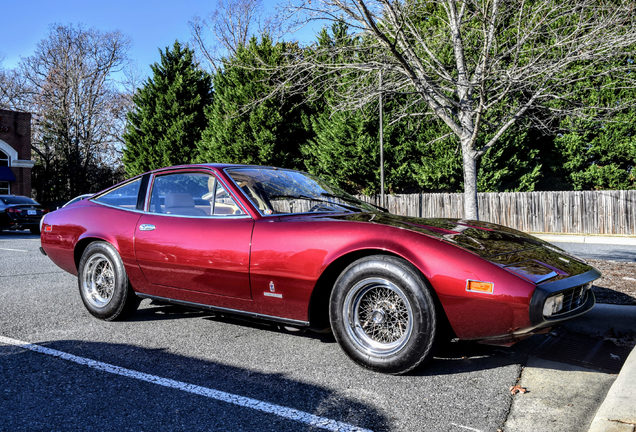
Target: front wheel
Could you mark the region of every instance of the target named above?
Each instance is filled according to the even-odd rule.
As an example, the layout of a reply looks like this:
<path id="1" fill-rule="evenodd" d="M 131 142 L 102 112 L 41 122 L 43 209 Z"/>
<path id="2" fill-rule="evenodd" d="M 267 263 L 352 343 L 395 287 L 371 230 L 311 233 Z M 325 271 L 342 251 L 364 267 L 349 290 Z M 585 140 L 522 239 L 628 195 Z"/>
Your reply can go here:
<path id="1" fill-rule="evenodd" d="M 392 256 L 376 255 L 359 259 L 347 267 L 337 280 L 331 295 L 330 310 L 330 319 L 335 337 L 347 355 L 356 362 L 370 369 L 386 373 L 403 374 L 415 368 L 432 356 L 437 326 L 436 308 L 431 294 L 420 273 L 403 260 Z"/>
<path id="2" fill-rule="evenodd" d="M 121 258 L 113 246 L 105 242 L 93 242 L 84 250 L 79 264 L 78 281 L 81 298 L 87 310 L 96 317 L 109 321 L 123 318 L 134 312 L 138 307 L 140 300 L 134 293 L 129 283 Z"/>

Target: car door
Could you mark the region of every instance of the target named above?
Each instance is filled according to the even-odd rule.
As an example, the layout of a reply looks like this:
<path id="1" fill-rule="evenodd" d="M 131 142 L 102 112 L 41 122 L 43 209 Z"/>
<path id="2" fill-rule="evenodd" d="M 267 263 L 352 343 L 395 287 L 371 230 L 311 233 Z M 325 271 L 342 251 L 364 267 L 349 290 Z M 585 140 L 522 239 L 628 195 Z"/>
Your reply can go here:
<path id="1" fill-rule="evenodd" d="M 155 175 L 152 180 L 146 210 L 138 221 L 135 236 L 135 251 L 138 264 L 148 282 L 155 286 L 175 288 L 182 291 L 205 293 L 245 299 L 251 298 L 249 279 L 249 257 L 253 220 L 227 191 L 226 187 L 211 173 L 206 171 L 178 171 Z"/>

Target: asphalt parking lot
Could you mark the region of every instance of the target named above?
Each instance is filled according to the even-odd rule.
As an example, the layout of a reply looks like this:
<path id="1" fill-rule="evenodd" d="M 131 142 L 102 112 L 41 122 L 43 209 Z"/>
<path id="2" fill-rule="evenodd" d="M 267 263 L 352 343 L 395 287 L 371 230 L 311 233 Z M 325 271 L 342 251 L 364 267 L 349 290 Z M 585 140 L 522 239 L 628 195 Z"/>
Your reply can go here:
<path id="1" fill-rule="evenodd" d="M 398 377 L 370 372 L 355 365 L 344 355 L 331 335 L 321 335 L 261 322 L 238 319 L 143 301 L 139 311 L 130 321 L 105 323 L 92 317 L 85 310 L 78 295 L 76 278 L 60 270 L 38 251 L 39 237 L 18 233 L 0 233 L 0 430 L 149 430 L 296 431 L 300 430 L 493 431 L 504 427 L 514 399 L 508 388 L 516 384 L 526 363 L 545 347 L 548 336 L 536 336 L 509 349 L 475 344 L 450 344 L 427 366 L 410 375 Z M 598 386 L 588 388 L 590 399 L 600 403 L 614 375 L 605 369 Z M 572 406 L 571 413 L 581 423 L 591 419 L 596 408 Z"/>

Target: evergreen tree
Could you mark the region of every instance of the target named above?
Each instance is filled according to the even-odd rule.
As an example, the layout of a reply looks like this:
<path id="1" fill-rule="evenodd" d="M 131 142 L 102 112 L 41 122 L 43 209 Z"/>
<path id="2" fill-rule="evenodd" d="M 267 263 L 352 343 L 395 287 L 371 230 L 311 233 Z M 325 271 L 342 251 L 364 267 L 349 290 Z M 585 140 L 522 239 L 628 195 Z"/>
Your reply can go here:
<path id="1" fill-rule="evenodd" d="M 374 194 L 379 192 L 380 179 L 379 172 L 379 145 L 377 131 L 377 116 L 368 109 L 350 112 L 324 110 L 311 117 L 311 124 L 315 137 L 302 147 L 302 152 L 305 157 L 304 161 L 306 169 L 312 173 L 329 179 L 335 185 L 352 193 Z"/>
<path id="2" fill-rule="evenodd" d="M 463 191 L 462 159 L 458 141 L 449 132 L 448 127 L 432 117 L 424 121 L 411 121 L 395 126 L 394 137 L 387 138 L 399 143 L 390 147 L 402 155 L 401 176 L 411 180 L 407 188 L 400 188 L 404 191 L 457 192 Z M 532 191 L 536 189 L 541 173 L 542 165 L 537 156 L 539 151 L 536 147 L 535 130 L 519 126 L 512 129 L 502 136 L 497 146 L 491 148 L 482 158 L 478 166 L 478 186 L 480 192 L 515 191 Z"/>
<path id="3" fill-rule="evenodd" d="M 129 175 L 134 175 L 159 167 L 192 162 L 196 156 L 196 145 L 206 124 L 205 109 L 212 101 L 211 78 L 194 60 L 192 50 L 175 41 L 173 47 L 160 51 L 161 61 L 151 66 L 153 74 L 137 92 L 133 97 L 135 108 L 128 115 L 128 122 L 124 139 L 126 146 L 123 157 L 124 165 Z"/>
<path id="4" fill-rule="evenodd" d="M 302 167 L 300 147 L 308 138 L 308 131 L 305 126 L 305 108 L 301 106 L 302 94 L 285 95 L 277 99 L 266 98 L 270 90 L 270 83 L 276 78 L 269 75 L 268 69 L 283 62 L 286 54 L 299 48 L 294 44 L 284 43 L 274 44 L 269 36 L 263 35 L 260 40 L 252 38 L 246 46 L 239 46 L 235 56 L 224 60 L 223 69 L 214 74 L 215 99 L 206 111 L 207 125 L 198 144 L 198 160 L 205 162 L 262 164 L 293 168 Z"/>
<path id="5" fill-rule="evenodd" d="M 628 107 L 602 121 L 597 121 L 584 117 L 568 117 L 560 123 L 563 132 L 554 138 L 555 147 L 562 156 L 561 163 L 569 189 L 580 190 L 605 189 L 636 189 L 636 109 L 634 105 L 636 94 L 633 90 L 624 90 L 620 92 L 608 91 L 605 85 L 599 85 L 597 91 L 587 97 L 594 99 L 603 99 L 605 103 L 618 105 L 620 100 L 629 102 Z M 590 105 L 594 106 L 594 101 L 590 101 Z"/>
<path id="6" fill-rule="evenodd" d="M 352 193 L 373 194 L 379 192 L 380 180 L 378 122 L 377 106 L 368 105 L 355 111 L 340 111 L 332 108 L 335 97 L 332 91 L 319 94 L 312 94 L 313 89 L 308 89 L 311 108 L 308 112 L 307 126 L 311 129 L 313 136 L 301 149 L 304 159 L 305 168 L 311 173 L 327 178 L 334 184 Z M 342 22 L 335 22 L 329 29 L 323 28 L 319 34 L 317 49 L 308 48 L 305 54 L 309 56 L 329 57 L 317 60 L 327 63 L 335 61 L 344 46 L 361 42 L 347 35 L 347 26 Z M 338 77 L 340 89 L 356 78 L 355 74 Z M 317 70 L 313 72 L 318 78 L 324 71 Z M 332 50 L 324 50 L 328 46 Z"/>

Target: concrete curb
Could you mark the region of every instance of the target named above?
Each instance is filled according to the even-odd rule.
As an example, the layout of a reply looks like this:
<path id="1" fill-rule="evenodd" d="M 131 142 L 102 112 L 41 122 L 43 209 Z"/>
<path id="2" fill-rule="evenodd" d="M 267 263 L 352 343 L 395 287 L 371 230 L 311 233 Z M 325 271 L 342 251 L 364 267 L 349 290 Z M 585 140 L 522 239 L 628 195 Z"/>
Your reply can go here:
<path id="1" fill-rule="evenodd" d="M 591 235 L 558 234 L 551 233 L 528 233 L 543 240 L 549 242 L 579 243 L 596 244 L 604 244 L 636 246 L 636 236 L 613 236 Z"/>
<path id="2" fill-rule="evenodd" d="M 597 412 L 591 424 L 588 432 L 636 432 L 636 372 L 636 346 L 631 352 Z M 606 336 L 636 338 L 636 306 L 628 306 L 604 304 L 598 304 L 590 311 L 581 317 L 568 321 L 562 325 L 570 331 L 596 336 Z"/>
<path id="3" fill-rule="evenodd" d="M 636 347 L 628 357 L 615 381 L 612 385 L 605 399 L 599 408 L 592 422 L 588 432 L 634 432 L 636 429 L 636 394 L 633 389 L 636 389 Z"/>

